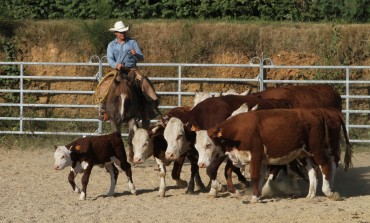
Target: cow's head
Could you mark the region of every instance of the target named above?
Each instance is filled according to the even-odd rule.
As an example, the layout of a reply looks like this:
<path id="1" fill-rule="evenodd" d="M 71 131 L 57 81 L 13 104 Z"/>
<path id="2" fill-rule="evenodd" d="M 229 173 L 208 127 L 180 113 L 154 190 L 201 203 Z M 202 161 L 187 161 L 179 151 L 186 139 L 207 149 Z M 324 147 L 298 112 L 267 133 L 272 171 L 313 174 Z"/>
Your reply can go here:
<path id="1" fill-rule="evenodd" d="M 134 128 L 134 135 L 132 141 L 134 153 L 133 162 L 136 163 L 142 163 L 153 154 L 153 143 L 149 135 L 149 134 L 148 130 L 141 128 Z"/>
<path id="2" fill-rule="evenodd" d="M 224 154 L 223 153 L 220 145 L 217 145 L 214 140 L 210 136 L 206 130 L 199 130 L 197 131 L 196 132 L 196 140 L 195 147 L 198 152 L 199 155 L 198 162 L 199 167 L 203 168 L 209 166 L 213 159 L 220 155 Z"/>
<path id="3" fill-rule="evenodd" d="M 184 127 L 184 123 L 179 119 L 174 117 L 172 117 L 168 122 L 165 128 L 164 133 L 164 137 L 167 142 L 167 147 L 165 155 L 167 160 L 175 160 L 185 153 L 186 153 L 189 148 L 189 142 L 186 137 L 186 131 Z"/>
<path id="4" fill-rule="evenodd" d="M 57 170 L 61 170 L 68 166 L 72 166 L 71 151 L 65 146 L 55 146 L 54 158 L 55 160 L 54 169 Z"/>
<path id="5" fill-rule="evenodd" d="M 197 90 L 196 89 L 194 100 L 194 105 L 192 106 L 195 106 L 201 102 L 207 99 L 212 97 L 212 94 L 208 92 L 201 92 Z"/>

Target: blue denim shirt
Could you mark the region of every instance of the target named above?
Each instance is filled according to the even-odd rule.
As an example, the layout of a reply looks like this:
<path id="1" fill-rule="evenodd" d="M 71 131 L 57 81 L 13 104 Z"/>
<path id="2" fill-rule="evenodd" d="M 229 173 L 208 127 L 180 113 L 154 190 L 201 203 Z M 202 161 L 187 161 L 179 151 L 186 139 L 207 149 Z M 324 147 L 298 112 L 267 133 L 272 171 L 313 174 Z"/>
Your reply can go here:
<path id="1" fill-rule="evenodd" d="M 110 66 L 115 69 L 118 63 L 122 63 L 125 67 L 136 67 L 136 62 L 144 60 L 143 55 L 136 41 L 132 39 L 126 37 L 126 41 L 122 44 L 118 43 L 117 39 L 115 39 L 108 44 L 107 51 L 107 59 Z M 132 55 L 130 51 L 131 49 L 136 49 L 134 50 L 138 53 L 134 56 Z"/>

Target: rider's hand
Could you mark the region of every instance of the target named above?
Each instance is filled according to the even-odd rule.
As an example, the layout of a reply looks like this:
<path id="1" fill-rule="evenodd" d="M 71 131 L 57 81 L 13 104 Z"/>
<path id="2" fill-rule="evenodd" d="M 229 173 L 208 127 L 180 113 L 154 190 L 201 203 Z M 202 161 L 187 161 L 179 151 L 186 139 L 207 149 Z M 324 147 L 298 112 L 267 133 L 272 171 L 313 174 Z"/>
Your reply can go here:
<path id="1" fill-rule="evenodd" d="M 118 63 L 116 66 L 117 71 L 118 70 L 122 70 L 120 69 L 124 66 L 122 64 Z"/>
<path id="2" fill-rule="evenodd" d="M 135 49 L 131 49 L 131 53 L 132 55 L 136 55 L 137 53 Z"/>

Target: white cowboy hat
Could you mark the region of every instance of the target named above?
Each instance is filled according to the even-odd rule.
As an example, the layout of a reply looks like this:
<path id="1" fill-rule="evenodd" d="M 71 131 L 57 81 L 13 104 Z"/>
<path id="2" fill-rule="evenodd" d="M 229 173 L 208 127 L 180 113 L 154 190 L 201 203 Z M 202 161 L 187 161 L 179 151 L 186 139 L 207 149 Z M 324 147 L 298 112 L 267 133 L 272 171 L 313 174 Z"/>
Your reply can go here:
<path id="1" fill-rule="evenodd" d="M 122 21 L 118 21 L 114 24 L 114 28 L 110 28 L 109 31 L 118 32 L 124 32 L 128 30 L 129 28 L 129 26 L 125 26 L 125 25 Z"/>

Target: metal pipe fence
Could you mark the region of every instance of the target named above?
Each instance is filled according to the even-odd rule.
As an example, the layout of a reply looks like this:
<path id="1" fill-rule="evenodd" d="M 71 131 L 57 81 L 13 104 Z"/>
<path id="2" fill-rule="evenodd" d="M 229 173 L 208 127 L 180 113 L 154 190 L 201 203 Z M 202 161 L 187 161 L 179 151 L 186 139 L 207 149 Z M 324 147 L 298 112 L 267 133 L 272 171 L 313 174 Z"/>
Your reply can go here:
<path id="1" fill-rule="evenodd" d="M 76 135 L 80 136 L 99 135 L 110 131 L 110 125 L 97 119 L 97 115 L 100 108 L 89 100 L 95 92 L 95 87 L 101 79 L 108 64 L 101 58 L 94 56 L 86 63 L 38 62 L 0 62 L 0 82 L 2 86 L 0 90 L 0 134 L 58 135 Z M 190 83 L 201 84 L 225 84 L 230 83 L 242 85 L 254 86 L 258 92 L 270 87 L 289 84 L 310 84 L 327 83 L 333 85 L 340 90 L 344 106 L 343 112 L 346 119 L 346 125 L 351 142 L 362 143 L 370 143 L 370 79 L 370 66 L 288 66 L 274 65 L 272 61 L 262 56 L 262 58 L 256 57 L 251 60 L 249 64 L 199 64 L 177 63 L 139 63 L 138 66 L 144 69 L 163 67 L 173 68 L 172 73 L 161 76 L 151 76 L 152 83 L 162 83 L 169 86 L 172 82 L 174 87 L 156 92 L 162 97 L 170 97 L 174 98 L 175 103 L 160 104 L 160 109 L 168 109 L 178 106 L 185 106 L 184 98 L 194 96 L 195 91 L 186 89 L 182 86 Z M 208 69 L 229 68 L 252 69 L 257 70 L 252 78 L 238 77 L 196 77 L 187 74 L 188 69 L 195 69 L 197 68 Z M 268 75 L 279 70 L 294 70 L 305 73 L 307 71 L 326 73 L 326 79 L 304 79 L 274 80 Z M 70 75 L 67 70 L 71 67 L 82 67 L 88 70 L 83 76 Z M 90 89 L 72 89 L 72 83 L 90 83 Z M 27 71 L 36 68 L 45 67 L 43 74 L 31 75 Z M 17 67 L 17 75 L 9 75 L 4 71 L 6 67 Z M 57 75 L 43 75 L 51 67 L 60 68 Z M 65 83 L 60 90 L 52 85 L 59 82 Z M 339 74 L 340 78 L 330 76 L 331 72 Z M 59 75 L 63 68 L 67 68 L 63 75 Z M 127 136 L 127 130 L 123 130 L 123 136 Z M 53 123 L 52 128 L 44 123 Z M 70 99 L 62 103 L 64 98 Z M 38 84 L 44 86 L 39 89 Z M 212 94 L 219 93 L 213 90 Z M 60 96 L 57 100 L 52 98 Z M 41 98 L 47 99 L 42 102 Z M 83 98 L 78 100 L 78 96 Z"/>

